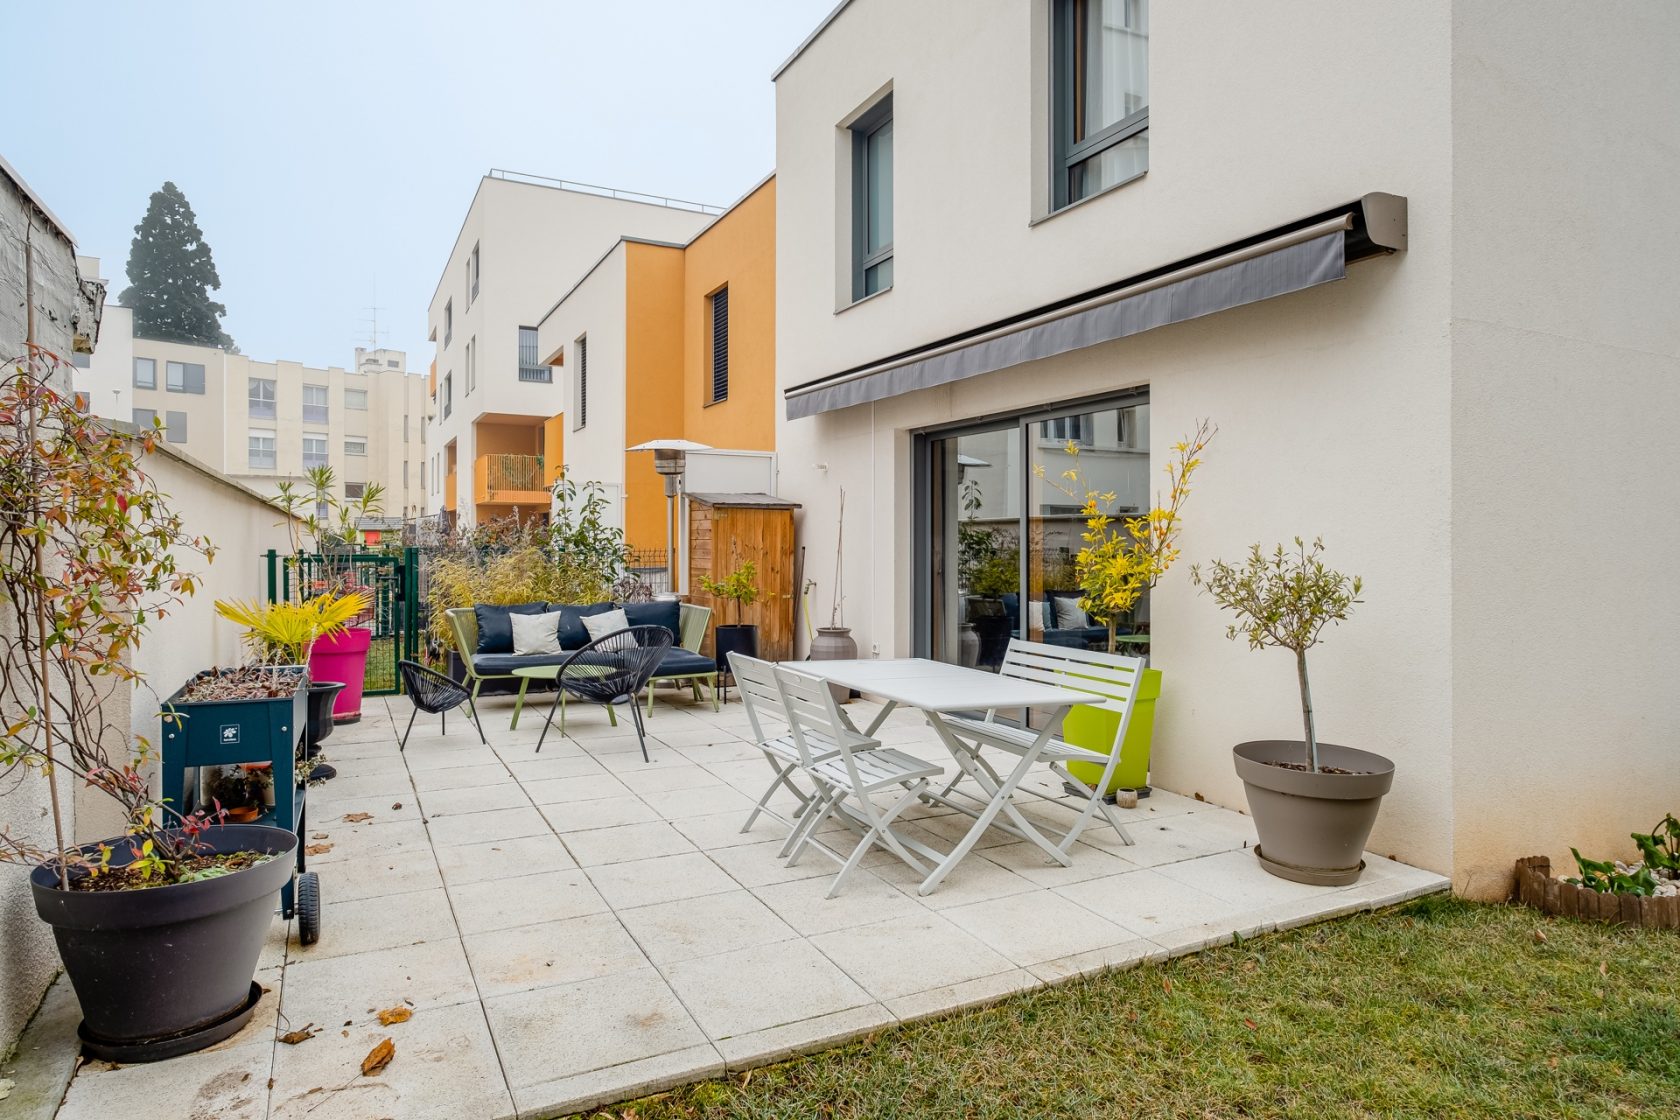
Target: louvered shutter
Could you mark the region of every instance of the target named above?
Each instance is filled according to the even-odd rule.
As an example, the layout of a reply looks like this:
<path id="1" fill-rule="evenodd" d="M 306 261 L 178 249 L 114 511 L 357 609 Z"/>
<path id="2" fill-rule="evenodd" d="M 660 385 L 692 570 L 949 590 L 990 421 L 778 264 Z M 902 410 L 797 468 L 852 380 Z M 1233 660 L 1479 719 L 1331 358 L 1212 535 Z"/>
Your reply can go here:
<path id="1" fill-rule="evenodd" d="M 712 313 L 712 339 L 711 400 L 716 403 L 727 399 L 729 388 L 729 332 L 728 301 L 729 291 L 727 286 L 720 289 L 711 297 Z"/>

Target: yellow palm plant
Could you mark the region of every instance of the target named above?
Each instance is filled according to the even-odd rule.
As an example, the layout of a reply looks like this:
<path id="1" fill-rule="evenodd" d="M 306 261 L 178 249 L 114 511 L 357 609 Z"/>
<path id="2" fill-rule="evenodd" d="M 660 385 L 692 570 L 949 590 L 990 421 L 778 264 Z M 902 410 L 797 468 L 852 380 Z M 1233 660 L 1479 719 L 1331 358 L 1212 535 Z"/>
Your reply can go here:
<path id="1" fill-rule="evenodd" d="M 245 640 L 253 655 L 263 664 L 306 664 L 315 641 L 343 633 L 351 622 L 370 607 L 370 600 L 364 592 L 319 594 L 301 602 L 264 603 L 252 600 L 216 600 L 215 607 L 218 615 L 246 628 Z"/>

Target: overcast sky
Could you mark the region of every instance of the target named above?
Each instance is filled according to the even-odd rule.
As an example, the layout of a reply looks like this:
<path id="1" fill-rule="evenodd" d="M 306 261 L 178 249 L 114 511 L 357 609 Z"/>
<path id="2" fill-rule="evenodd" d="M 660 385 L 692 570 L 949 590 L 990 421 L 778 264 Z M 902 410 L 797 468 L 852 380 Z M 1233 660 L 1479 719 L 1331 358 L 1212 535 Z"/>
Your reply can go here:
<path id="1" fill-rule="evenodd" d="M 719 204 L 730 203 L 774 167 L 772 73 L 833 6 L 834 0 L 524 0 L 338 0 L 256 4 L 221 0 L 158 0 L 143 5 L 54 0 L 0 7 L 0 41 L 31 45 L 31 92 L 0 120 L 0 150 L 77 237 L 80 253 L 101 257 L 103 274 L 120 292 L 131 238 L 152 191 L 172 179 L 193 204 L 221 275 L 226 329 L 253 358 L 349 366 L 355 345 L 369 343 L 376 303 L 382 343 L 407 350 L 414 370 L 429 364 L 425 308 L 481 174 L 497 167 Z"/>

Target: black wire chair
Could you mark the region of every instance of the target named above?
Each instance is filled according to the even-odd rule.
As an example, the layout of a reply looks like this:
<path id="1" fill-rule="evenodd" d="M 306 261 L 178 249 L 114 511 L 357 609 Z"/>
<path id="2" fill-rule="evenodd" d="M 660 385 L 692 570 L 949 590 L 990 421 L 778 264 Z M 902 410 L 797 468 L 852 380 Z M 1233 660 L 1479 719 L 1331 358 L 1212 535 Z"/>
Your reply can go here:
<path id="1" fill-rule="evenodd" d="M 627 703 L 630 709 L 645 762 L 649 760 L 641 711 L 637 698 L 674 642 L 672 633 L 663 626 L 636 626 L 606 635 L 579 649 L 558 668 L 556 678 L 557 690 L 537 746 L 539 753 L 556 709 L 564 705 L 568 697 L 605 706 Z"/>
<path id="2" fill-rule="evenodd" d="M 398 748 L 400 752 L 404 750 L 416 716 L 422 711 L 440 716 L 440 728 L 446 731 L 446 713 L 466 703 L 482 742 L 487 745 L 470 692 L 465 686 L 449 677 L 414 661 L 402 660 L 398 665 L 404 688 L 415 707 Z"/>

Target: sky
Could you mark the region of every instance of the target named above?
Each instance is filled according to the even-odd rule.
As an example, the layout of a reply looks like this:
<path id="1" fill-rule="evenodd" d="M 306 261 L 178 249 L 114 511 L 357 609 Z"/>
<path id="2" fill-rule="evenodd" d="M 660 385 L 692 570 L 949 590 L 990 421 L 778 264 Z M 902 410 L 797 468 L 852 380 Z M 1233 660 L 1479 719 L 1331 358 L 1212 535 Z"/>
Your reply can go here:
<path id="1" fill-rule="evenodd" d="M 25 4 L 0 3 L 0 42 L 35 43 L 39 58 L 60 57 L 58 77 L 37 70 L 31 95 L 0 118 L 0 151 L 76 237 L 81 254 L 99 257 L 113 296 L 123 288 L 130 241 L 151 194 L 166 180 L 177 183 L 194 208 L 221 275 L 226 328 L 243 352 L 257 358 L 349 367 L 356 345 L 370 345 L 376 306 L 380 344 L 408 351 L 411 370 L 429 365 L 425 309 L 481 175 L 500 168 L 716 204 L 732 202 L 774 168 L 774 90 L 769 76 L 827 14 L 835 0 L 460 0 L 356 0 L 253 3 L 218 0 L 154 0 L 143 5 L 60 0 Z"/>

